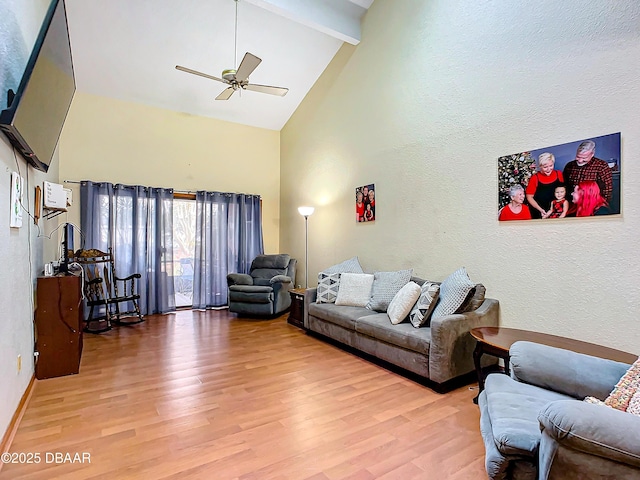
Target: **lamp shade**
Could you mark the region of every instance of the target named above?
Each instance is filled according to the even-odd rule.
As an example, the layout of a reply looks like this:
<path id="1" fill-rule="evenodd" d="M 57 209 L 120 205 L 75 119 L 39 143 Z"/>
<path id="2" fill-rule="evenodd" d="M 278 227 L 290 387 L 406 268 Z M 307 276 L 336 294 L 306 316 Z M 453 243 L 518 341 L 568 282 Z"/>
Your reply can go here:
<path id="1" fill-rule="evenodd" d="M 298 210 L 301 215 L 306 217 L 312 215 L 314 212 L 314 207 L 304 206 L 300 206 L 302 207 L 298 207 Z"/>

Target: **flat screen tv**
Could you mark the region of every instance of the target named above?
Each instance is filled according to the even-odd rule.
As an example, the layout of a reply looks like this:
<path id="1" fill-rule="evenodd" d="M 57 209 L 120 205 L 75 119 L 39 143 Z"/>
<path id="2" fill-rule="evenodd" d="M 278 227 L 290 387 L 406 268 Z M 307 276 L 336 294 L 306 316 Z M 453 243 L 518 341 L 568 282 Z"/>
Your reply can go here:
<path id="1" fill-rule="evenodd" d="M 0 128 L 25 159 L 37 169 L 46 172 L 51 162 L 76 88 L 64 0 L 53 0 L 48 10 L 20 83 L 16 92 L 8 91 L 8 107 L 0 113 Z"/>

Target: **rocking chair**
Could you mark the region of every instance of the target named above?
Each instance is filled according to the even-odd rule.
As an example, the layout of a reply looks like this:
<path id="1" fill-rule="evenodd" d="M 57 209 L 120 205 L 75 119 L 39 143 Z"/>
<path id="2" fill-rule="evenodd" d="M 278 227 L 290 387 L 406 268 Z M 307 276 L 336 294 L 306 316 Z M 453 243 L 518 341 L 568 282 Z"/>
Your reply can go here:
<path id="1" fill-rule="evenodd" d="M 85 322 L 85 331 L 91 333 L 100 333 L 110 330 L 113 322 L 119 325 L 127 325 L 136 324 L 144 321 L 138 305 L 139 295 L 136 281 L 142 277 L 138 272 L 121 279 L 116 275 L 113 255 L 111 249 L 107 253 L 94 249 L 79 250 L 75 253 L 73 261 L 81 265 L 85 273 L 84 291 L 89 312 Z M 130 304 L 131 308 L 121 312 L 120 303 Z"/>

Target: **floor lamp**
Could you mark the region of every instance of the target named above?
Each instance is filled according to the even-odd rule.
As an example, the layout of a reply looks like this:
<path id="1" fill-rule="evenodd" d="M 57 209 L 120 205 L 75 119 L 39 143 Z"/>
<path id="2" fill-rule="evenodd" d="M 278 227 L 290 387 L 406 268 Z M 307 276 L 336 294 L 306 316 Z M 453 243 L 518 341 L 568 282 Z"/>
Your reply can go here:
<path id="1" fill-rule="evenodd" d="M 305 219 L 305 289 L 308 288 L 308 217 L 314 213 L 314 207 L 302 206 L 297 208 L 299 212 Z"/>

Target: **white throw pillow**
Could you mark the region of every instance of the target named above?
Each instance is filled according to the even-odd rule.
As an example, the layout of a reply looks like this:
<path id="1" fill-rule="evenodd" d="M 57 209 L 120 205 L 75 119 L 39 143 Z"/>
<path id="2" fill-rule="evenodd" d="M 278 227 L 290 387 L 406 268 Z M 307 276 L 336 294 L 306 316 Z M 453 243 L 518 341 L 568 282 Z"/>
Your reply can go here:
<path id="1" fill-rule="evenodd" d="M 409 282 L 400 289 L 388 305 L 387 312 L 392 324 L 396 325 L 405 320 L 411 311 L 421 294 L 421 288 L 416 282 Z"/>
<path id="2" fill-rule="evenodd" d="M 343 273 L 340 278 L 340 283 L 337 298 L 335 302 L 336 305 L 351 306 L 365 307 L 369 301 L 372 287 L 374 279 L 374 275 L 369 274 Z"/>

